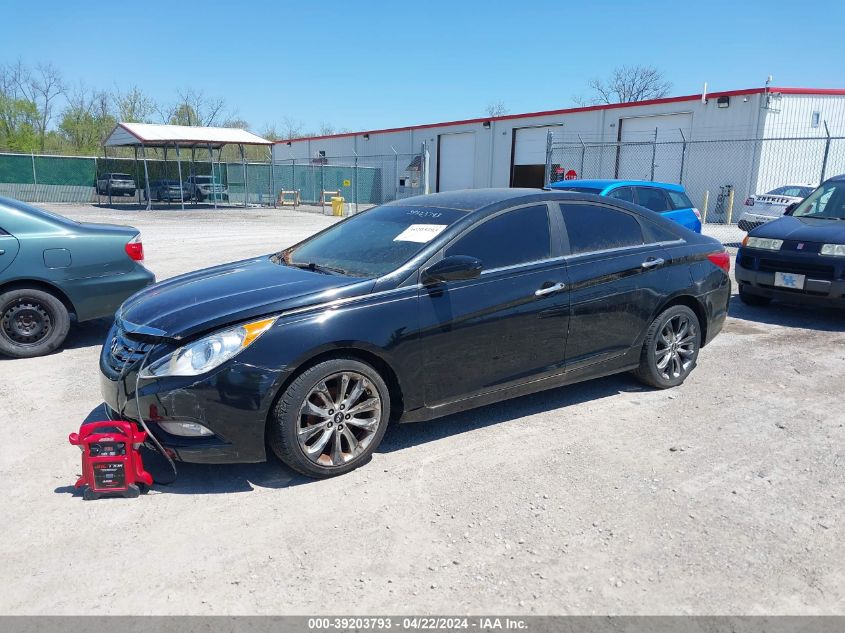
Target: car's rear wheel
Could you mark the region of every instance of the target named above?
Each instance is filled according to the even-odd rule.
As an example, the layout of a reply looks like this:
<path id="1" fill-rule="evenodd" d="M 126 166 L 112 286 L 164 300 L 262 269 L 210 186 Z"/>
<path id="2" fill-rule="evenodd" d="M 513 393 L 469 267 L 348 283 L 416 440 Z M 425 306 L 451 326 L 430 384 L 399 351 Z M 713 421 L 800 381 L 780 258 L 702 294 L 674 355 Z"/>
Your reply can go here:
<path id="1" fill-rule="evenodd" d="M 64 342 L 70 328 L 70 318 L 66 307 L 58 298 L 42 290 L 30 289 L 17 289 L 0 294 L 0 353 L 17 358 L 26 358 L 39 356 L 52 352 Z"/>
<path id="2" fill-rule="evenodd" d="M 282 461 L 295 470 L 310 477 L 325 478 L 349 472 L 367 462 L 383 437 L 387 426 L 390 412 L 389 390 L 379 373 L 369 365 L 351 358 L 338 358 L 322 362 L 304 371 L 293 380 L 278 400 L 269 420 L 269 439 L 272 450 Z"/>
<path id="3" fill-rule="evenodd" d="M 681 385 L 695 366 L 701 343 L 701 333 L 698 318 L 693 310 L 683 305 L 675 305 L 666 309 L 654 319 L 647 331 L 641 354 L 640 365 L 634 372 L 635 376 L 645 384 L 663 389 Z"/>
<path id="4" fill-rule="evenodd" d="M 739 285 L 739 291 L 738 289 L 740 299 L 743 303 L 749 306 L 763 306 L 767 305 L 771 302 L 771 298 L 749 293 L 744 283 Z"/>

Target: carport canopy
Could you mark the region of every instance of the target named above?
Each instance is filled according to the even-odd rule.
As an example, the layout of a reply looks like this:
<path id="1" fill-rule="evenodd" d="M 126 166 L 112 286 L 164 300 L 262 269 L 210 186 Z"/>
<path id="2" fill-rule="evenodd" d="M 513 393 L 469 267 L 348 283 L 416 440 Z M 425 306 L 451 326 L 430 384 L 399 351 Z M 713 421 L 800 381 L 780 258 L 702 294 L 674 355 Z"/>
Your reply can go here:
<path id="1" fill-rule="evenodd" d="M 179 165 L 180 191 L 182 187 L 181 162 L 179 158 L 179 148 L 187 148 L 193 151 L 197 148 L 207 149 L 211 158 L 213 175 L 213 150 L 219 150 L 225 145 L 239 145 L 244 172 L 244 182 L 246 188 L 246 168 L 243 147 L 247 145 L 271 147 L 273 142 L 242 129 L 234 128 L 191 126 L 120 122 L 103 142 L 104 154 L 107 147 L 131 147 L 135 149 L 135 160 L 140 147 L 144 164 L 145 180 L 146 208 L 151 209 L 149 185 L 145 148 L 161 148 L 165 150 L 165 160 L 167 148 L 175 148 Z M 184 196 L 182 196 L 182 207 L 184 210 Z M 215 209 L 218 199 L 214 196 Z M 246 207 L 246 193 L 243 203 Z"/>

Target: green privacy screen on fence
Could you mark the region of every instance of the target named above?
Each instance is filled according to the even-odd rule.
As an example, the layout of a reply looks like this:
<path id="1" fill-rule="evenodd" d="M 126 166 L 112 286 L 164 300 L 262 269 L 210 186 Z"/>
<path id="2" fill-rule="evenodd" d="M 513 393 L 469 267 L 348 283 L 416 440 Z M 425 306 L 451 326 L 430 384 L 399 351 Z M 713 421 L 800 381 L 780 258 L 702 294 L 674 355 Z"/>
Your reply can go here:
<path id="1" fill-rule="evenodd" d="M 129 174 L 141 189 L 145 180 L 143 162 L 121 158 L 79 157 L 12 154 L 0 154 L 0 194 L 31 202 L 53 202 L 86 203 L 95 200 L 94 184 L 97 177 L 112 172 Z M 319 203 L 322 191 L 338 191 L 349 203 L 376 204 L 383 202 L 382 169 L 378 167 L 361 167 L 306 163 L 295 164 L 287 163 L 272 165 L 259 163 L 246 164 L 247 203 L 272 204 L 281 190 L 299 190 L 303 202 Z M 229 188 L 230 201 L 244 202 L 244 165 L 240 163 L 214 163 L 214 177 Z M 162 179 L 179 180 L 179 166 L 176 161 L 147 160 L 147 169 L 150 182 Z M 181 175 L 184 181 L 192 174 L 211 175 L 213 166 L 209 162 L 182 160 Z"/>

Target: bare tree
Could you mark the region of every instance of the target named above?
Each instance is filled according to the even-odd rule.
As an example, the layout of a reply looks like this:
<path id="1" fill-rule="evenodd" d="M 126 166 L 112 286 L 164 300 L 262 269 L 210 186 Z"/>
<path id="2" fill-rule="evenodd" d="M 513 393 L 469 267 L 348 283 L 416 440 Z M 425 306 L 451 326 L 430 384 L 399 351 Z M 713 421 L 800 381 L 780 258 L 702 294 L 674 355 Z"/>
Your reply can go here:
<path id="1" fill-rule="evenodd" d="M 230 118 L 223 122 L 222 127 L 234 128 L 249 131 L 251 126 L 246 120 L 238 118 Z"/>
<path id="2" fill-rule="evenodd" d="M 336 131 L 333 125 L 325 122 L 321 122 L 319 129 L 319 136 L 328 136 L 332 135 L 336 133 Z"/>
<path id="3" fill-rule="evenodd" d="M 593 93 L 590 98 L 575 97 L 575 101 L 581 105 L 624 103 L 629 103 L 660 98 L 667 96 L 672 86 L 671 82 L 666 79 L 663 72 L 652 66 L 638 66 L 624 66 L 614 69 L 610 77 L 606 80 L 594 79 L 589 82 L 589 86 Z"/>
<path id="4" fill-rule="evenodd" d="M 271 124 L 265 124 L 259 136 L 268 140 L 273 141 L 283 140 L 283 136 L 278 130 L 275 125 Z"/>
<path id="5" fill-rule="evenodd" d="M 485 109 L 487 116 L 491 117 L 497 117 L 505 115 L 509 112 L 503 101 L 499 100 L 488 104 Z"/>
<path id="6" fill-rule="evenodd" d="M 301 121 L 295 120 L 290 117 L 285 117 L 282 122 L 282 132 L 284 139 L 292 139 L 302 137 L 304 125 Z"/>
<path id="7" fill-rule="evenodd" d="M 122 92 L 119 88 L 115 88 L 113 94 L 113 98 L 117 112 L 118 120 L 125 122 L 129 122 L 148 123 L 152 121 L 153 114 L 158 110 L 156 103 L 144 93 L 141 89 L 136 86 L 132 86 L 126 92 Z"/>
<path id="8" fill-rule="evenodd" d="M 33 72 L 26 68 L 19 59 L 14 69 L 14 79 L 21 94 L 28 100 L 36 104 L 39 111 L 39 118 L 37 124 L 40 151 L 44 151 L 47 129 L 53 118 L 53 111 L 56 99 L 66 92 L 61 72 L 51 64 L 39 64 Z"/>

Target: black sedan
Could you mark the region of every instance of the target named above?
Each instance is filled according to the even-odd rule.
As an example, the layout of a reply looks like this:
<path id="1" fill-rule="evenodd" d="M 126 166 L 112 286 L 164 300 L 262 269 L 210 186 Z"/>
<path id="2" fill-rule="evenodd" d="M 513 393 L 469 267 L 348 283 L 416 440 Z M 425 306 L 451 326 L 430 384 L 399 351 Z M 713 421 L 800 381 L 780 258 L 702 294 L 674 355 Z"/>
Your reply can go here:
<path id="1" fill-rule="evenodd" d="M 100 356 L 102 394 L 114 415 L 144 421 L 173 458 L 191 462 L 254 462 L 266 460 L 266 445 L 294 470 L 320 478 L 343 473 L 363 464 L 377 447 L 390 421 L 421 421 L 513 397 L 613 373 L 631 371 L 644 382 L 660 389 L 680 385 L 695 367 L 700 349 L 722 329 L 730 296 L 729 257 L 719 243 L 634 205 L 592 195 L 521 189 L 492 189 L 436 194 L 393 202 L 347 219 L 278 254 L 228 264 L 170 279 L 134 296 L 121 307 Z"/>
<path id="2" fill-rule="evenodd" d="M 752 230 L 745 239 L 737 255 L 736 275 L 741 300 L 748 305 L 766 305 L 773 299 L 795 302 L 845 307 L 845 176 L 838 176 L 825 182 L 803 201 L 787 209 L 787 215 Z"/>

